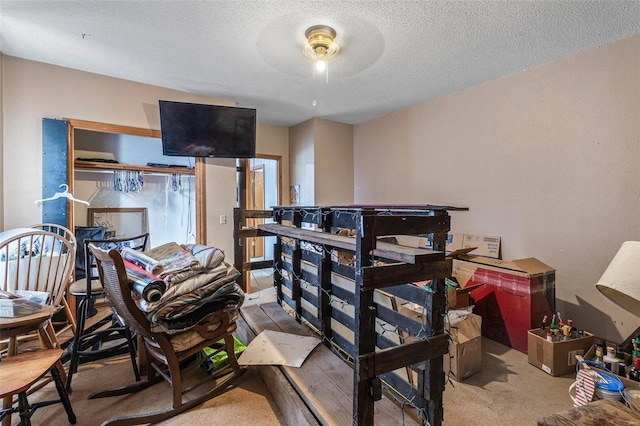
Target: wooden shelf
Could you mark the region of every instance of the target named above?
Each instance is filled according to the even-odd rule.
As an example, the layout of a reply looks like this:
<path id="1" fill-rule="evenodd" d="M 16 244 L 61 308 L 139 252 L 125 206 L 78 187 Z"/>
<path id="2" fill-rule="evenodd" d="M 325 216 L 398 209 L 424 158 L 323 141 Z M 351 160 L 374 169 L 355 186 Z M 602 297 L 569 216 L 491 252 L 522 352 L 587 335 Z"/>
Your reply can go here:
<path id="1" fill-rule="evenodd" d="M 106 170 L 110 171 L 114 171 L 118 170 L 123 171 L 140 171 L 148 173 L 176 174 L 185 175 L 194 175 L 194 169 L 175 167 L 155 167 L 117 163 L 99 162 L 80 160 L 75 160 L 74 163 L 75 170 L 86 170 L 90 171 L 93 170 L 102 171 Z"/>
<path id="2" fill-rule="evenodd" d="M 307 230 L 278 224 L 269 223 L 259 225 L 259 229 L 274 235 L 278 235 L 333 247 L 354 252 L 356 251 L 356 240 L 355 238 L 324 232 Z M 408 247 L 382 242 L 377 242 L 376 247 L 373 252 L 373 256 L 414 264 L 443 260 L 445 256 L 443 251 L 437 251 L 426 249 Z"/>

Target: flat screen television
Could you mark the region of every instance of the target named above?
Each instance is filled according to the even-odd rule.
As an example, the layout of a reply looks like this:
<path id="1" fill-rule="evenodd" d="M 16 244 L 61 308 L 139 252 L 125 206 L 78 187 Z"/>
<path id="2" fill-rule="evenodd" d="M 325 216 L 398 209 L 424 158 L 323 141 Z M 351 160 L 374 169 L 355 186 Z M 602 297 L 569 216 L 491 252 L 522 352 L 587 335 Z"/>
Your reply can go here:
<path id="1" fill-rule="evenodd" d="M 255 158 L 256 130 L 256 110 L 249 108 L 209 105 L 159 100 L 160 112 L 161 135 L 163 154 L 169 156 L 211 157 L 224 158 Z"/>

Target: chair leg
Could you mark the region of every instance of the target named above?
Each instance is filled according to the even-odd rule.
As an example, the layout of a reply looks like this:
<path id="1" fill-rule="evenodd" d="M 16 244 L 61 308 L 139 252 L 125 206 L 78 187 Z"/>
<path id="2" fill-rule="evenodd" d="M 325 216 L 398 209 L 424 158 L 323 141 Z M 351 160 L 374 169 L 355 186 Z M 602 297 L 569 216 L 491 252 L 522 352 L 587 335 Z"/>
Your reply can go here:
<path id="1" fill-rule="evenodd" d="M 19 414 L 21 419 L 20 424 L 22 426 L 31 426 L 30 417 L 30 410 L 26 392 L 27 391 L 19 393 L 18 398 L 19 410 Z"/>
<path id="2" fill-rule="evenodd" d="M 76 417 L 71 405 L 68 395 L 67 391 L 63 382 L 59 371 L 57 366 L 54 366 L 51 370 L 51 374 L 54 380 L 60 399 L 60 400 L 64 407 L 70 424 L 76 424 Z"/>
<path id="3" fill-rule="evenodd" d="M 124 325 L 124 331 L 129 347 L 129 351 L 133 369 L 136 380 L 137 383 L 141 380 L 137 362 L 136 345 L 132 335 L 131 330 L 128 326 Z"/>
<path id="4" fill-rule="evenodd" d="M 75 320 L 71 312 L 71 309 L 65 297 L 62 298 L 62 303 L 64 307 L 63 309 L 68 323 L 70 326 L 74 334 L 77 333 L 77 325 Z"/>
<path id="5" fill-rule="evenodd" d="M 76 324 L 76 330 L 71 347 L 71 352 L 70 363 L 66 381 L 66 388 L 68 392 L 71 392 L 71 383 L 73 374 L 77 372 L 79 361 L 79 357 L 78 353 L 80 349 L 80 345 L 84 331 L 87 309 L 87 298 L 83 297 L 77 305 L 77 310 L 78 318 Z"/>
<path id="6" fill-rule="evenodd" d="M 236 373 L 240 372 L 243 369 L 239 365 L 235 352 L 235 344 L 233 336 L 231 334 L 227 334 L 224 338 L 225 342 L 227 355 L 228 357 L 228 361 L 233 371 Z"/>

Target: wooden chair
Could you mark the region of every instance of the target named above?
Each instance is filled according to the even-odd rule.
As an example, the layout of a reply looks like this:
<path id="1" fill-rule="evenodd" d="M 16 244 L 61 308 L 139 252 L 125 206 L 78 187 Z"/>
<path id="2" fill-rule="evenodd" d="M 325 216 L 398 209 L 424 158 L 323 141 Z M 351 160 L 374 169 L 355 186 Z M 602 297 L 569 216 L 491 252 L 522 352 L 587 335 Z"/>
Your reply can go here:
<path id="1" fill-rule="evenodd" d="M 40 224 L 31 225 L 29 228 L 39 229 L 57 234 L 70 241 L 75 242 L 76 240 L 74 233 L 69 229 L 62 225 L 57 224 L 53 223 L 38 223 Z"/>
<path id="2" fill-rule="evenodd" d="M 217 311 L 205 317 L 199 324 L 185 332 L 170 335 L 162 332 L 152 332 L 150 324 L 143 312 L 138 308 L 133 299 L 123 260 L 117 250 L 104 251 L 90 244 L 90 249 L 95 257 L 98 271 L 106 293 L 115 310 L 138 335 L 144 345 L 138 350 L 144 350 L 146 380 L 119 388 L 98 392 L 89 397 L 94 398 L 122 395 L 142 390 L 164 379 L 171 385 L 173 397 L 172 407 L 158 412 L 118 417 L 107 421 L 102 425 L 128 425 L 160 422 L 199 405 L 209 399 L 226 391 L 246 370 L 238 365 L 234 350 L 234 340 L 232 334 L 236 330 L 236 325 L 227 312 L 222 310 Z M 192 390 L 200 384 L 183 389 L 182 367 L 206 346 L 217 348 L 227 353 L 229 366 L 210 375 L 207 380 L 215 380 L 215 385 L 200 396 L 184 401 L 183 394 Z M 189 345 L 184 345 L 184 339 L 188 335 Z M 180 339 L 184 347 L 178 347 Z"/>
<path id="3" fill-rule="evenodd" d="M 69 305 L 69 301 L 67 299 L 68 294 L 65 294 L 61 301 L 65 306 L 64 312 L 58 314 L 59 319 L 55 318 L 52 321 L 53 325 L 58 329 L 58 335 L 70 329 L 75 333 L 76 329 L 76 324 L 75 315 Z M 31 225 L 30 228 L 39 229 L 57 234 L 66 239 L 76 248 L 76 258 L 78 253 L 78 244 L 74 233 L 65 226 L 53 223 L 38 223 L 40 224 Z M 71 283 L 73 280 L 73 273 L 69 278 Z M 72 315 L 67 315 L 68 311 Z M 64 318 L 61 317 L 64 313 Z"/>
<path id="4" fill-rule="evenodd" d="M 90 243 L 103 248 L 116 248 L 120 250 L 126 247 L 136 250 L 143 251 L 147 245 L 149 233 L 130 238 L 114 239 L 85 239 L 82 244 L 84 265 L 80 268 L 76 268 L 84 277 L 76 281 L 70 286 L 69 291 L 78 301 L 77 306 L 77 330 L 71 346 L 71 353 L 69 369 L 67 376 L 67 390 L 70 390 L 73 375 L 77 370 L 80 363 L 103 359 L 128 352 L 130 356 L 136 381 L 141 380 L 137 365 L 135 340 L 129 327 L 123 324 L 121 319 L 115 313 L 96 323 L 90 327 L 86 327 L 86 321 L 89 316 L 90 302 L 106 294 L 95 268 L 95 262 L 89 247 Z M 109 326 L 105 327 L 110 322 Z"/>
<path id="5" fill-rule="evenodd" d="M 31 425 L 30 418 L 37 408 L 61 402 L 64 406 L 70 424 L 76 424 L 76 417 L 73 411 L 59 371 L 59 362 L 62 352 L 59 348 L 24 353 L 0 360 L 0 398 L 10 398 L 18 394 L 18 406 L 0 410 L 0 421 L 8 415 L 18 412 L 20 416 L 20 425 Z M 59 395 L 59 399 L 48 401 L 42 401 L 29 404 L 26 392 L 48 372 L 52 375 Z"/>
<path id="6" fill-rule="evenodd" d="M 72 313 L 64 297 L 72 276 L 76 249 L 75 239 L 70 239 L 69 236 L 34 228 L 17 228 L 0 233 L 0 289 L 13 293 L 22 290 L 26 290 L 42 292 L 47 294 L 47 304 L 53 308 L 54 313 L 63 312 L 67 320 L 65 327 L 54 330 L 57 337 L 69 328 L 75 333 L 75 321 Z"/>

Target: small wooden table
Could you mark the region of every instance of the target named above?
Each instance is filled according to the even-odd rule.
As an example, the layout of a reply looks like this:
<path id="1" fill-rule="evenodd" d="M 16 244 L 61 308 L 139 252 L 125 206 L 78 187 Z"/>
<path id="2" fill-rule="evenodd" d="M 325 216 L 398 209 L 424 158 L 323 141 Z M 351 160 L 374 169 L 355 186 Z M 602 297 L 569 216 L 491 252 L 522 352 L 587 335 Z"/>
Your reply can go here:
<path id="1" fill-rule="evenodd" d="M 16 356 L 18 348 L 18 337 L 36 331 L 40 340 L 41 346 L 46 349 L 60 348 L 51 320 L 53 314 L 55 309 L 49 305 L 45 305 L 41 311 L 33 314 L 15 317 L 5 318 L 0 318 L 0 340 L 9 339 L 7 357 Z M 64 384 L 66 381 L 66 375 L 60 359 L 57 366 Z M 3 408 L 9 408 L 12 404 L 12 398 L 8 397 L 3 399 Z M 11 420 L 9 415 L 3 419 L 2 425 L 9 425 Z"/>
<path id="2" fill-rule="evenodd" d="M 16 355 L 17 351 L 17 337 L 37 330 L 42 346 L 49 349 L 59 347 L 56 335 L 50 320 L 54 312 L 54 308 L 46 304 L 42 311 L 32 314 L 23 316 L 7 318 L 0 318 L 0 340 L 9 339 L 8 356 Z"/>

